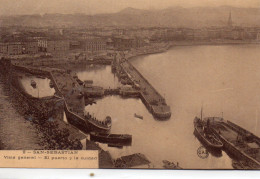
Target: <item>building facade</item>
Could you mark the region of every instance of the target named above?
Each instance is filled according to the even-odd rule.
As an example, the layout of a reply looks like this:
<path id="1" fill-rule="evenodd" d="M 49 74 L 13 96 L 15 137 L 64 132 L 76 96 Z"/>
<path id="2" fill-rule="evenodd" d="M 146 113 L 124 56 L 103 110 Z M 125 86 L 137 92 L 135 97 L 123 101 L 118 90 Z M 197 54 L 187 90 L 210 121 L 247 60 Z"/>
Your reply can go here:
<path id="1" fill-rule="evenodd" d="M 107 49 L 106 46 L 107 48 L 106 44 L 106 40 L 101 38 L 94 38 L 92 39 L 86 39 L 85 44 L 85 50 L 89 52 L 93 52 L 104 51 Z"/>
<path id="2" fill-rule="evenodd" d="M 59 39 L 39 39 L 38 42 L 38 46 L 40 50 L 40 51 L 45 52 L 52 53 L 56 53 L 68 51 L 70 49 L 70 45 L 69 40 Z"/>

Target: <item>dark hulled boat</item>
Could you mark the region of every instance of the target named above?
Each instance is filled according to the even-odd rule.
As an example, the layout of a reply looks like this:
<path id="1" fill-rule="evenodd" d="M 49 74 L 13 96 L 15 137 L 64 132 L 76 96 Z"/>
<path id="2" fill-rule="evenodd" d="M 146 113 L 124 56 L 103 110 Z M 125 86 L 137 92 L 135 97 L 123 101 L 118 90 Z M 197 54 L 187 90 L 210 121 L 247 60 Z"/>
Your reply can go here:
<path id="1" fill-rule="evenodd" d="M 33 80 L 31 80 L 31 86 L 34 88 L 38 87 L 37 86 L 36 82 Z"/>
<path id="2" fill-rule="evenodd" d="M 85 115 L 74 114 L 76 113 L 74 112 L 72 112 L 71 109 L 68 108 L 68 105 L 65 101 L 65 112 L 67 119 L 69 123 L 75 126 L 81 130 L 86 133 L 88 133 L 91 131 L 93 131 L 103 133 L 109 133 L 110 130 L 112 125 L 112 121 L 111 117 L 108 116 L 104 119 L 106 120 L 101 121 L 92 116 L 88 113 Z"/>
<path id="3" fill-rule="evenodd" d="M 50 81 L 49 84 L 50 88 L 54 88 L 54 85 L 52 81 Z"/>
<path id="4" fill-rule="evenodd" d="M 104 143 L 115 144 L 119 143 L 120 144 L 131 144 L 132 142 L 132 136 L 127 134 L 107 134 L 92 132 L 90 132 L 90 140 L 99 142 Z"/>
<path id="5" fill-rule="evenodd" d="M 196 136 L 205 146 L 206 147 L 208 147 L 212 149 L 217 149 L 219 150 L 223 148 L 223 144 L 215 134 L 210 130 L 209 126 L 205 125 L 201 119 L 197 117 L 195 117 L 194 122 L 194 132 Z"/>

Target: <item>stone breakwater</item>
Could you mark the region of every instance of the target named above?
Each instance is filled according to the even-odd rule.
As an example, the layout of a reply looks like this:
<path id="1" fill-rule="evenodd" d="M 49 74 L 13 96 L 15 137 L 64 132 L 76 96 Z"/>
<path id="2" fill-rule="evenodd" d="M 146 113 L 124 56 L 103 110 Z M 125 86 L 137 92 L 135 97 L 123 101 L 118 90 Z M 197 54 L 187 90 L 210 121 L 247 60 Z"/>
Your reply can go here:
<path id="1" fill-rule="evenodd" d="M 125 80 L 129 83 L 136 89 L 139 91 L 139 96 L 147 108 L 153 115 L 155 118 L 160 119 L 169 119 L 171 116 L 171 111 L 170 106 L 167 105 L 165 99 L 149 82 L 131 63 L 130 61 L 125 58 L 123 54 L 117 54 L 112 64 L 112 68 L 114 73 L 116 73 L 116 74 L 120 80 L 120 81 Z"/>

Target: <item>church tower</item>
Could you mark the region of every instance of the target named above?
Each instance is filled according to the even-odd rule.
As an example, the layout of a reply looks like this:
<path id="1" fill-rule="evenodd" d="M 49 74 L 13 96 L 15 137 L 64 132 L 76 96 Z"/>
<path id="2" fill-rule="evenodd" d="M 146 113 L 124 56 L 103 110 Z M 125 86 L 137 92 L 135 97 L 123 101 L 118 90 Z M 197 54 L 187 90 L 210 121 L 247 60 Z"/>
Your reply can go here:
<path id="1" fill-rule="evenodd" d="M 232 21 L 231 10 L 229 14 L 228 22 L 227 26 L 230 28 L 232 28 L 232 24 L 233 22 Z"/>

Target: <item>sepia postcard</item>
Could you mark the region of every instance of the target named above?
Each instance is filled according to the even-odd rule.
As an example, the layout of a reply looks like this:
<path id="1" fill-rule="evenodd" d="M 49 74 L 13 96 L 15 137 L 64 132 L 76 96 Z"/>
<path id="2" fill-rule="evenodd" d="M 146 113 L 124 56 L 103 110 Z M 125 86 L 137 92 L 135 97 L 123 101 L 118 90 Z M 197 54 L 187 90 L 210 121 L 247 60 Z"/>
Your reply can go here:
<path id="1" fill-rule="evenodd" d="M 56 168 L 163 169 L 171 170 L 194 169 L 203 169 L 256 170 L 260 168 L 260 0 L 99 0 L 0 0 L 0 168 Z"/>

